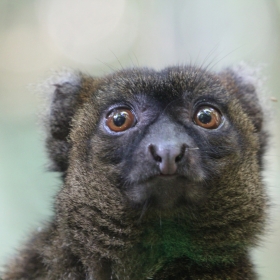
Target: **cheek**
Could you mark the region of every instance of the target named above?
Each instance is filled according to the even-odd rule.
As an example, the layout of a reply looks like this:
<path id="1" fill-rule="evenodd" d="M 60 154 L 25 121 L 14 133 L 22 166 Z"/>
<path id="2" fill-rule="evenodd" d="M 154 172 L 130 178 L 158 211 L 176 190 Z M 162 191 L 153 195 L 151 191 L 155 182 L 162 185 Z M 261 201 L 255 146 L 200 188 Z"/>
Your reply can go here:
<path id="1" fill-rule="evenodd" d="M 203 162 L 203 158 L 200 153 L 201 152 L 195 151 L 197 152 L 190 151 L 192 152 L 189 152 L 184 163 L 185 164 L 179 165 L 178 172 L 184 174 L 194 182 L 201 182 L 205 180 L 206 178 L 206 174 Z"/>
<path id="2" fill-rule="evenodd" d="M 105 163 L 109 165 L 112 164 L 119 164 L 122 159 L 123 151 L 122 147 L 120 147 L 117 141 L 111 137 L 107 136 L 93 136 L 89 142 L 88 148 L 88 152 L 94 160 L 94 162 L 100 164 Z"/>

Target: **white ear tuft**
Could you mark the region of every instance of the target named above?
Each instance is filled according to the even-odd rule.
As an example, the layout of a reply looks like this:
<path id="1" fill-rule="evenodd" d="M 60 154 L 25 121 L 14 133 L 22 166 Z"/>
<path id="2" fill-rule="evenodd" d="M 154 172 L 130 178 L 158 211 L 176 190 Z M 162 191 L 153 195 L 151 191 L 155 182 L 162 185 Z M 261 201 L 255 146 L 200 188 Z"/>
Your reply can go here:
<path id="1" fill-rule="evenodd" d="M 262 70 L 264 67 L 264 65 L 259 65 L 255 67 L 249 65 L 244 62 L 241 62 L 237 64 L 238 65 L 232 67 L 231 69 L 235 74 L 235 75 L 239 80 L 242 84 L 249 84 L 253 85 L 256 89 L 256 92 L 259 92 L 262 88 L 263 84 L 265 80 L 261 75 Z"/>

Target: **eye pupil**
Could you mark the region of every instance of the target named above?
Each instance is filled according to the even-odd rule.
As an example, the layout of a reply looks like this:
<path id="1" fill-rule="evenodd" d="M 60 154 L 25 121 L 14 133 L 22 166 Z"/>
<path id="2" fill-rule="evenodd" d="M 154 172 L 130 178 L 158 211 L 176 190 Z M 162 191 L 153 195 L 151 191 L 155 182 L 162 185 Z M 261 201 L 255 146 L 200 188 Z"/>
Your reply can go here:
<path id="1" fill-rule="evenodd" d="M 202 111 L 198 113 L 198 119 L 201 123 L 205 124 L 210 123 L 212 119 L 211 114 L 211 112 L 209 110 L 205 109 L 203 110 Z"/>
<path id="2" fill-rule="evenodd" d="M 127 116 L 128 118 L 128 114 L 125 112 L 120 112 L 116 114 L 113 117 L 113 122 L 117 127 L 121 127 L 126 121 Z"/>

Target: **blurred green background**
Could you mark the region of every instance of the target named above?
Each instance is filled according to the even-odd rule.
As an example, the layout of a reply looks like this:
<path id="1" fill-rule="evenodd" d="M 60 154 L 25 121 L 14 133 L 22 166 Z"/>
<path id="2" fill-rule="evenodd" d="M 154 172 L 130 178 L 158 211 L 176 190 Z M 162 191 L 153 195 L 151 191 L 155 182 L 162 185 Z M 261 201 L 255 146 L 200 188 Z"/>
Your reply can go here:
<path id="1" fill-rule="evenodd" d="M 146 66 L 158 69 L 170 65 L 191 63 L 205 66 L 210 65 L 214 70 L 243 61 L 263 66 L 263 74 L 266 78 L 263 102 L 270 108 L 266 124 L 270 129 L 272 137 L 267 155 L 267 169 L 264 175 L 273 204 L 268 232 L 261 245 L 253 254 L 261 279 L 280 280 L 280 144 L 280 74 L 280 0 L 237 0 L 233 1 L 215 0 L 90 0 L 0 0 L 0 266 L 11 256 L 30 230 L 40 226 L 42 222 L 52 215 L 52 206 L 53 198 L 60 185 L 58 174 L 46 172 L 47 158 L 44 149 L 44 133 L 40 126 L 39 115 L 44 109 L 43 100 L 34 88 L 50 74 L 52 69 L 58 70 L 65 66 L 84 71 L 93 75 L 102 75 L 123 67 Z"/>

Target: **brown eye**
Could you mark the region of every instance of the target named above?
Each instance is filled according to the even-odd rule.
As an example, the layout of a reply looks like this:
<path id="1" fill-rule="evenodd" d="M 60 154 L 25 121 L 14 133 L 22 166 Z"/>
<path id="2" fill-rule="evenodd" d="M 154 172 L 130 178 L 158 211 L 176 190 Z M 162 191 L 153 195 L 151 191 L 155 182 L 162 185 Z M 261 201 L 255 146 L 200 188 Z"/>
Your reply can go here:
<path id="1" fill-rule="evenodd" d="M 112 111 L 107 118 L 106 123 L 106 124 L 110 130 L 117 132 L 125 131 L 126 130 L 130 128 L 134 123 L 134 116 L 132 112 L 128 109 L 116 109 Z"/>
<path id="2" fill-rule="evenodd" d="M 204 107 L 200 107 L 196 112 L 194 116 L 194 122 L 198 125 L 204 128 L 210 129 L 214 129 L 218 127 L 221 123 L 222 119 L 221 114 L 215 109 L 211 107 L 207 106 L 202 106 Z"/>

